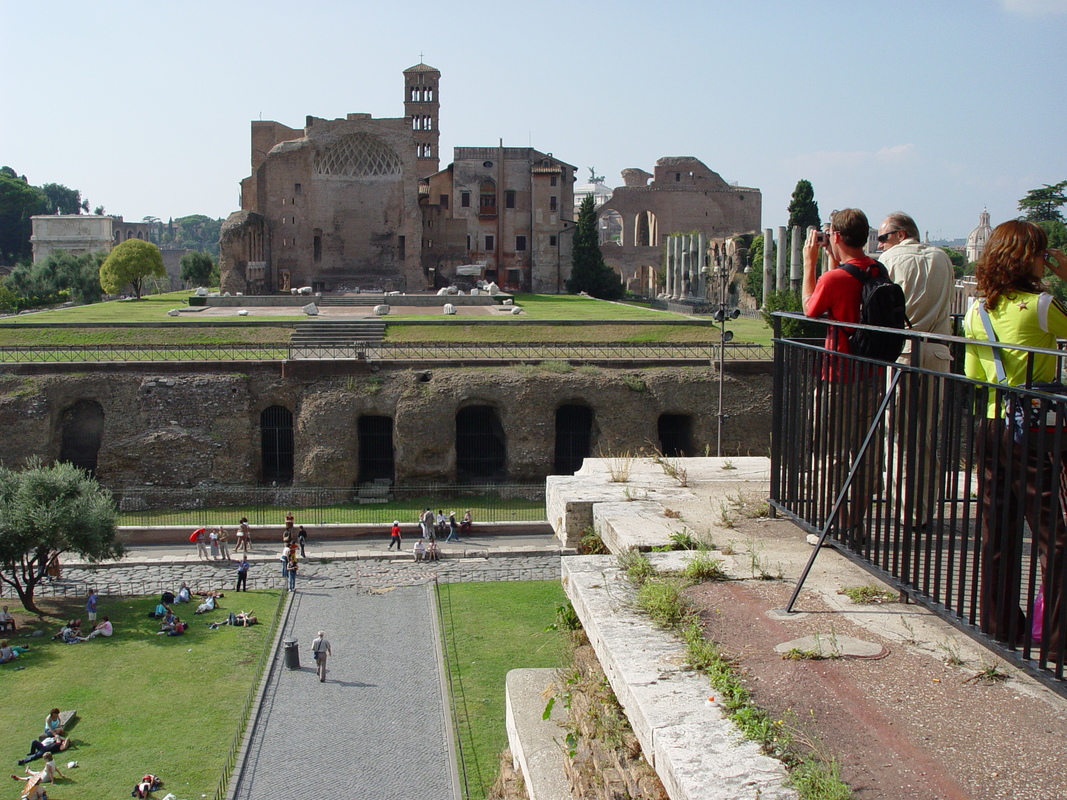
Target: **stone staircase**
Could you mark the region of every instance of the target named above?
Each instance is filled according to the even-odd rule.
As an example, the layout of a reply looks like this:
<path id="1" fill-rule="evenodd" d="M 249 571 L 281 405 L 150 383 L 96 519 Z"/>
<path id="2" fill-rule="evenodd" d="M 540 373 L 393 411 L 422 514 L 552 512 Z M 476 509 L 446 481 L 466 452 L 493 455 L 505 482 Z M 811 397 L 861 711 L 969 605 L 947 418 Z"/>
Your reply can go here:
<path id="1" fill-rule="evenodd" d="M 290 338 L 290 350 L 291 358 L 355 358 L 365 355 L 367 348 L 384 339 L 385 323 L 381 317 L 370 317 L 365 319 L 329 321 L 321 320 L 310 320 L 298 323 Z"/>

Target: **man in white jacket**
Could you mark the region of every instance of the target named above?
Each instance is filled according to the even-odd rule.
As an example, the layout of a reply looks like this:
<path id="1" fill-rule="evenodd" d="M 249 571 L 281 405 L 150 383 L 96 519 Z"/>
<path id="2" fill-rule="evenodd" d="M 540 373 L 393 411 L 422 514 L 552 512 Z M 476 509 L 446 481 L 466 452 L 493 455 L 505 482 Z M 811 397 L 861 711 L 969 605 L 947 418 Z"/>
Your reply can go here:
<path id="1" fill-rule="evenodd" d="M 902 212 L 893 212 L 882 221 L 878 233 L 879 261 L 884 264 L 891 279 L 902 287 L 906 301 L 906 313 L 915 331 L 942 334 L 953 334 L 950 315 L 955 279 L 951 261 L 944 250 L 919 241 L 919 231 L 913 218 Z M 886 449 L 890 460 L 886 467 L 891 479 L 897 474 L 895 459 L 905 461 L 904 485 L 897 487 L 905 502 L 905 525 L 921 531 L 928 522 L 928 516 L 937 497 L 940 443 L 937 438 L 937 406 L 944 401 L 944 387 L 915 374 L 906 376 L 898 389 L 894 431 L 889 435 L 896 440 L 896 446 Z M 945 374 L 950 371 L 952 358 L 949 348 L 941 342 L 920 341 L 919 368 Z M 920 407 L 915 420 L 908 419 L 909 395 L 918 391 Z M 897 363 L 911 364 L 913 341 L 909 341 Z"/>

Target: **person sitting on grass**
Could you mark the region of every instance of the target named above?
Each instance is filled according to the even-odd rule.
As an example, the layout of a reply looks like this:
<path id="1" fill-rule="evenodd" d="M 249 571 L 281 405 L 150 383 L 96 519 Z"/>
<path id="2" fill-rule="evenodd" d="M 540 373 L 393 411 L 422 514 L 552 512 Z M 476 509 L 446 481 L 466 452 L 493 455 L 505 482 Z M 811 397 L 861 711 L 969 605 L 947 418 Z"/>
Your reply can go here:
<path id="1" fill-rule="evenodd" d="M 181 603 L 186 603 L 191 601 L 191 591 L 186 581 L 182 581 L 181 585 L 177 594 L 176 602 Z"/>
<path id="2" fill-rule="evenodd" d="M 13 632 L 16 630 L 16 624 L 8 609 L 8 605 L 3 605 L 0 611 L 0 631 L 9 630 Z"/>
<path id="3" fill-rule="evenodd" d="M 8 640 L 0 641 L 0 664 L 6 663 L 11 661 L 18 657 L 19 654 L 16 649 L 10 646 Z"/>
<path id="4" fill-rule="evenodd" d="M 26 769 L 27 777 L 22 777 L 12 774 L 13 779 L 29 782 L 35 779 L 42 783 L 54 783 L 57 777 L 62 778 L 67 778 L 56 766 L 52 752 L 45 752 L 42 757 L 43 763 L 41 771 L 35 771 L 27 767 Z"/>
<path id="5" fill-rule="evenodd" d="M 43 738 L 57 735 L 63 735 L 65 732 L 60 717 L 60 709 L 56 707 L 51 709 L 44 722 L 43 734 Z"/>
<path id="6" fill-rule="evenodd" d="M 89 636 L 84 638 L 83 642 L 99 636 L 110 637 L 113 635 L 113 626 L 109 619 L 109 617 L 105 616 L 102 621 L 97 624 L 89 634 Z"/>
<path id="7" fill-rule="evenodd" d="M 177 615 L 170 613 L 160 624 L 161 629 L 156 635 L 167 635 L 174 636 L 183 634 L 186 626 Z"/>
<path id="8" fill-rule="evenodd" d="M 53 640 L 60 640 L 65 643 L 72 644 L 82 641 L 80 626 L 80 620 L 69 620 L 57 634 L 53 636 Z"/>
<path id="9" fill-rule="evenodd" d="M 43 737 L 40 739 L 36 739 L 31 742 L 30 750 L 26 757 L 17 761 L 20 766 L 43 757 L 47 753 L 52 753 L 64 751 L 70 746 L 70 739 L 55 733 L 53 736 Z"/>
<path id="10" fill-rule="evenodd" d="M 218 603 L 218 598 L 225 596 L 220 592 L 208 592 L 205 596 L 204 594 L 205 599 L 197 608 L 194 613 L 199 614 L 206 613 L 220 607 L 222 606 Z"/>

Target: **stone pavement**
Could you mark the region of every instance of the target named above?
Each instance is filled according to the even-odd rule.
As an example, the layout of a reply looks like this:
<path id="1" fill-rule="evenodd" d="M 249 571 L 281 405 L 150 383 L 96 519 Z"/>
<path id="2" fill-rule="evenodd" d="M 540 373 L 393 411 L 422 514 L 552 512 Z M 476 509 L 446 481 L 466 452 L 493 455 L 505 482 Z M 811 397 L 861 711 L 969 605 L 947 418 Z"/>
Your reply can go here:
<path id="1" fill-rule="evenodd" d="M 240 800 L 304 798 L 317 796 L 417 800 L 460 798 L 441 663 L 432 586 L 427 585 L 378 590 L 312 588 L 299 590 L 293 597 L 283 637 L 297 637 L 302 668 L 293 671 L 284 666 L 282 653 L 275 658 L 255 723 L 243 769 L 231 788 L 231 796 Z M 324 630 L 332 648 L 326 683 L 319 683 L 309 648 L 318 629 Z"/>

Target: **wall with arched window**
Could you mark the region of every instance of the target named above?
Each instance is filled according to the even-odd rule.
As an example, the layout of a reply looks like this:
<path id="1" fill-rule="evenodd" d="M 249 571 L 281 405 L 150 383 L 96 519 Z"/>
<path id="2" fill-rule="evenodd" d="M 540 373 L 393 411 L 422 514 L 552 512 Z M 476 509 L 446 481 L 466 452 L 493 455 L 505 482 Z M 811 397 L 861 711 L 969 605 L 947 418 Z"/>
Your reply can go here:
<path id="1" fill-rule="evenodd" d="M 553 469 L 553 474 L 574 474 L 581 466 L 585 458 L 591 456 L 594 416 L 592 409 L 584 405 L 567 404 L 559 406 L 555 414 L 555 439 Z"/>
<path id="2" fill-rule="evenodd" d="M 661 452 L 667 457 L 687 457 L 695 455 L 693 451 L 692 430 L 692 419 L 689 415 L 677 414 L 660 414 L 657 425 Z"/>
<path id="3" fill-rule="evenodd" d="M 394 447 L 393 442 L 393 418 L 386 416 L 364 415 L 358 418 L 359 473 L 358 478 L 359 483 L 368 483 L 378 480 L 393 480 L 395 475 Z"/>

